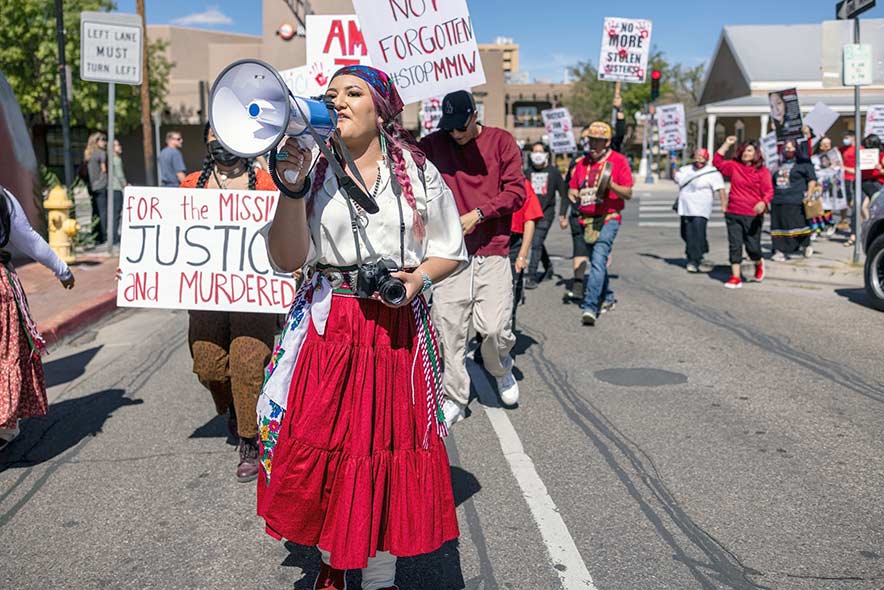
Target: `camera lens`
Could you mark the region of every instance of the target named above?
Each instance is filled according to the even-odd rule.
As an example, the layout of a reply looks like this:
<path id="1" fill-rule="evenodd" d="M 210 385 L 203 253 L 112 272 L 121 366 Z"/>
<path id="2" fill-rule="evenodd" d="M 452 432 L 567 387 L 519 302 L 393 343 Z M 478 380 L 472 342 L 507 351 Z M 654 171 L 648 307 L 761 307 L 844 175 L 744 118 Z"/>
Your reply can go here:
<path id="1" fill-rule="evenodd" d="M 406 289 L 404 284 L 401 280 L 394 278 L 390 278 L 380 285 L 378 291 L 379 294 L 383 300 L 392 305 L 397 305 L 401 303 L 406 299 L 407 295 Z"/>

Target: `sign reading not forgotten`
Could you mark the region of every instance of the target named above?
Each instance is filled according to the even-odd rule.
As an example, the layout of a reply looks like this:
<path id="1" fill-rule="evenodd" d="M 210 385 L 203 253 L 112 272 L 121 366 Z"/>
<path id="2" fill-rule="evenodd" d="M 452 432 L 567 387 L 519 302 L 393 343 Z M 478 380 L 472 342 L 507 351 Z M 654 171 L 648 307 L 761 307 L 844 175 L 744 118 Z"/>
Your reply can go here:
<path id="1" fill-rule="evenodd" d="M 269 263 L 264 237 L 260 230 L 273 218 L 278 198 L 277 191 L 265 191 L 140 187 L 128 186 L 124 193 L 120 258 L 121 279 L 118 285 L 117 306 L 154 308 L 286 313 L 295 297 L 296 286 L 291 274 L 274 273 Z"/>
<path id="2" fill-rule="evenodd" d="M 484 84 L 485 80 L 473 26 L 465 0 L 353 0 L 354 4 L 373 65 L 390 74 L 405 104 Z"/>

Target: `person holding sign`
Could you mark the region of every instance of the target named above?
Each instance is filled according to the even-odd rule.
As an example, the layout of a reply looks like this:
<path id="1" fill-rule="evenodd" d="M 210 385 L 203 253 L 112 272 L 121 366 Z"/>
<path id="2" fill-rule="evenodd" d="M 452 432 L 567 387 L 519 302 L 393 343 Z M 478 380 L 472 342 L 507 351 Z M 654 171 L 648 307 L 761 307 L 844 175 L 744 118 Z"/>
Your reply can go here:
<path id="1" fill-rule="evenodd" d="M 475 100 L 470 92 L 458 91 L 446 95 L 443 100 L 439 130 L 421 140 L 420 146 L 439 170 L 454 194 L 471 263 L 455 274 L 435 291 L 433 312 L 440 330 L 445 358 L 444 386 L 446 401 L 444 412 L 450 425 L 462 418 L 470 396 L 470 378 L 464 363 L 471 321 L 478 333 L 483 335 L 481 356 L 486 370 L 495 377 L 502 403 L 509 406 L 518 403 L 519 387 L 513 373 L 514 361 L 510 353 L 516 341 L 512 328 L 512 270 L 508 259 L 512 216 L 526 201 L 525 179 L 522 169 L 522 154 L 512 135 L 502 129 L 479 125 Z"/>
<path id="2" fill-rule="evenodd" d="M 726 288 L 734 289 L 742 287 L 741 271 L 742 253 L 744 245 L 749 258 L 755 263 L 754 281 L 761 282 L 764 278 L 764 268 L 762 259 L 761 240 L 764 213 L 768 210 L 773 194 L 773 187 L 769 170 L 764 166 L 762 153 L 758 141 L 749 141 L 738 145 L 733 160 L 724 160 L 725 155 L 737 142 L 736 136 L 728 136 L 713 156 L 713 164 L 725 178 L 731 178 L 731 189 L 724 209 L 728 235 L 729 253 L 732 275 L 725 284 Z"/>
<path id="3" fill-rule="evenodd" d="M 429 162 L 397 119 L 404 105 L 388 75 L 369 66 L 346 66 L 335 73 L 325 94 L 337 112 L 337 130 L 329 156 L 337 158 L 343 144 L 352 157 L 349 165 L 321 155 L 311 175 L 311 151 L 290 137 L 277 157 L 271 157 L 282 196 L 267 234 L 270 259 L 280 271 L 291 272 L 307 264 L 311 271 L 291 310 L 281 340 L 271 359 L 258 408 L 263 474 L 259 479 L 258 514 L 266 521 L 268 535 L 306 545 L 317 545 L 323 558 L 315 589 L 344 590 L 346 569 L 362 568 L 363 590 L 395 589 L 396 559 L 431 552 L 459 535 L 447 455 L 442 439 L 447 432 L 441 412 L 442 383 L 439 347 L 424 294 L 468 260 L 455 200 L 435 166 Z M 370 214 L 351 200 L 341 183 L 364 181 L 380 211 Z"/>
<path id="4" fill-rule="evenodd" d="M 812 198 L 817 187 L 816 174 L 812 163 L 808 158 L 798 156 L 798 142 L 793 139 L 785 140 L 783 148 L 783 159 L 777 171 L 773 173 L 774 194 L 770 205 L 772 250 L 772 260 L 785 261 L 787 256 L 800 252 L 807 258 L 812 257 L 811 235 L 812 231 L 805 214 L 804 202 Z"/>
<path id="5" fill-rule="evenodd" d="M 210 391 L 218 414 L 229 414 L 228 425 L 231 435 L 239 438 L 238 448 L 239 460 L 235 473 L 237 480 L 243 483 L 254 481 L 258 475 L 258 429 L 256 419 L 256 406 L 264 377 L 264 368 L 269 360 L 277 327 L 277 316 L 273 314 L 198 310 L 189 310 L 189 325 L 188 340 L 193 361 L 193 370 L 202 385 Z M 181 188 L 206 188 L 242 190 L 277 190 L 268 172 L 252 167 L 252 162 L 229 152 L 220 144 L 207 122 L 203 135 L 207 151 L 202 170 L 186 176 L 181 184 Z"/>
<path id="6" fill-rule="evenodd" d="M 614 302 L 613 292 L 610 288 L 608 273 L 608 260 L 622 221 L 621 213 L 627 200 L 633 197 L 633 181 L 631 168 L 626 157 L 611 148 L 613 132 L 611 126 L 605 122 L 597 121 L 590 124 L 582 134 L 588 139 L 589 147 L 587 155 L 577 161 L 570 182 L 569 199 L 577 207 L 590 262 L 590 272 L 585 282 L 585 295 L 581 304 L 583 325 L 591 326 L 596 323 L 603 300 Z"/>
<path id="7" fill-rule="evenodd" d="M 40 357 L 45 351 L 45 344 L 29 311 L 26 297 L 11 261 L 11 254 L 3 248 L 10 245 L 51 270 L 67 290 L 73 288 L 75 279 L 69 268 L 30 225 L 25 212 L 15 197 L 0 185 L 0 321 L 0 405 L 0 450 L 19 435 L 19 419 L 45 415 L 48 408 L 43 367 Z"/>

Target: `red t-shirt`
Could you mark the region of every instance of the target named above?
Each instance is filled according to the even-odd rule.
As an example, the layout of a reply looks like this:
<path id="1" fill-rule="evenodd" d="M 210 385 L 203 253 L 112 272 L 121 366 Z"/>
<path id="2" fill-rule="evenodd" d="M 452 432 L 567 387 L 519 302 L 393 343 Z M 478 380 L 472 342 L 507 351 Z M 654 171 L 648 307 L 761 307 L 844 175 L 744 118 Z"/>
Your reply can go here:
<path id="1" fill-rule="evenodd" d="M 512 217 L 511 232 L 514 234 L 523 234 L 525 222 L 528 221 L 542 219 L 544 215 L 539 199 L 532 187 L 531 182 L 526 179 L 525 183 L 527 196 L 524 204 L 521 209 L 514 213 Z"/>
<path id="2" fill-rule="evenodd" d="M 573 169 L 569 187 L 577 191 L 586 186 L 593 186 L 598 176 L 602 171 L 606 161 L 612 163 L 611 181 L 623 187 L 629 187 L 633 186 L 632 172 L 628 160 L 618 152 L 611 150 L 606 160 L 594 163 L 590 161 L 588 157 L 580 158 Z M 608 190 L 607 195 L 597 195 L 596 203 L 582 208 L 581 213 L 585 215 L 596 217 L 621 212 L 625 205 L 625 201 L 612 190 Z M 615 218 L 619 220 L 619 216 Z"/>
<path id="3" fill-rule="evenodd" d="M 856 147 L 852 145 L 840 150 L 842 155 L 843 165 L 848 168 L 856 168 Z M 849 172 L 845 170 L 844 175 L 845 181 L 851 181 L 855 180 L 855 173 Z"/>
<path id="4" fill-rule="evenodd" d="M 277 191 L 278 187 L 274 183 L 270 174 L 262 169 L 256 169 L 256 183 L 255 190 L 273 191 Z M 188 174 L 180 186 L 183 188 L 196 188 L 200 176 L 202 172 L 201 171 Z"/>
<path id="5" fill-rule="evenodd" d="M 716 151 L 713 157 L 713 165 L 721 172 L 723 176 L 730 179 L 731 185 L 727 203 L 726 213 L 750 216 L 756 216 L 754 208 L 759 201 L 763 201 L 767 206 L 771 202 L 774 192 L 771 172 L 764 166 L 757 168 L 731 159 L 727 160 Z"/>

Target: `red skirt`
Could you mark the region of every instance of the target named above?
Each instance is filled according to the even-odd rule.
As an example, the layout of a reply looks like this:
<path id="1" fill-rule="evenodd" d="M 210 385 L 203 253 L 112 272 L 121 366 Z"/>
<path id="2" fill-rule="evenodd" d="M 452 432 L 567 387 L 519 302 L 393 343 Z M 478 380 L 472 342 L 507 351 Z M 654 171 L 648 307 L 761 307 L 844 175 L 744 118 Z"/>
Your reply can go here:
<path id="1" fill-rule="evenodd" d="M 16 420 L 31 417 L 45 415 L 48 407 L 43 367 L 38 343 L 32 343 L 23 321 L 32 323 L 26 306 L 18 303 L 14 289 L 24 296 L 21 286 L 14 271 L 0 264 L 0 428 L 15 428 Z"/>
<path id="2" fill-rule="evenodd" d="M 331 552 L 330 566 L 339 569 L 362 569 L 377 551 L 387 551 L 400 558 L 428 553 L 459 536 L 447 453 L 442 439 L 432 430 L 427 449 L 423 445 L 430 417 L 425 400 L 427 392 L 420 358 L 416 359 L 418 334 L 412 307 L 390 308 L 376 301 L 334 294 L 324 335 L 318 335 L 312 322 L 300 352 L 289 389 L 287 408 L 273 454 L 273 469 L 269 483 L 259 476 L 258 513 L 266 522 L 269 535 Z"/>

